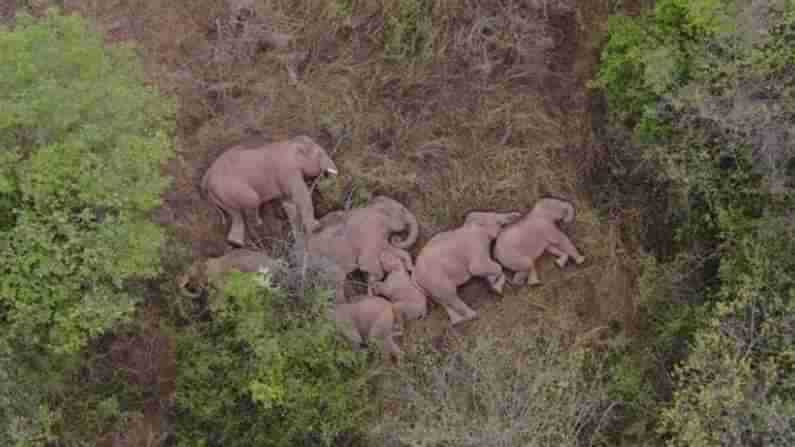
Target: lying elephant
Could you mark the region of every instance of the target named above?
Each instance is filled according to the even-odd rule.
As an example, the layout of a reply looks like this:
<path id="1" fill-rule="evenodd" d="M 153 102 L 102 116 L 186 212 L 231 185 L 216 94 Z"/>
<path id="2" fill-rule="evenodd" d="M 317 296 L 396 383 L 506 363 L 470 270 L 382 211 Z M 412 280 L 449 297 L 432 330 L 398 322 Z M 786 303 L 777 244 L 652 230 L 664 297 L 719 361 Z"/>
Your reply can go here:
<path id="1" fill-rule="evenodd" d="M 178 284 L 180 291 L 188 297 L 197 297 L 201 292 L 191 292 L 188 287 L 193 283 L 192 289 L 199 290 L 206 287 L 207 283 L 219 278 L 224 274 L 232 270 L 236 270 L 246 273 L 256 272 L 262 269 L 267 269 L 277 275 L 283 275 L 287 273 L 287 266 L 285 261 L 274 259 L 262 252 L 253 250 L 239 248 L 230 251 L 222 256 L 194 262 L 186 272 L 178 278 Z"/>
<path id="2" fill-rule="evenodd" d="M 570 202 L 555 198 L 543 198 L 538 201 L 530 212 L 517 222 L 505 228 L 497 238 L 494 249 L 494 257 L 502 266 L 515 272 L 511 282 L 519 285 L 529 281 L 530 285 L 541 284 L 535 267 L 535 261 L 546 251 L 558 257 L 556 261 L 558 267 L 563 268 L 571 256 L 577 264 L 582 264 L 585 259 L 567 237 L 557 226 L 555 222 L 562 221 L 568 224 L 574 220 L 575 212 L 574 206 Z"/>
<path id="3" fill-rule="evenodd" d="M 411 278 L 412 266 L 405 263 L 401 258 L 391 251 L 387 251 L 382 254 L 381 263 L 387 274 L 386 280 L 373 283 L 373 294 L 388 298 L 400 312 L 406 321 L 423 319 L 427 312 L 427 297 Z"/>
<path id="4" fill-rule="evenodd" d="M 305 244 L 301 242 L 295 245 L 301 251 L 305 246 L 309 255 L 329 259 L 343 271 L 342 282 L 351 273 L 358 269 L 368 273 L 368 293 L 372 295 L 372 284 L 383 278 L 384 274 L 380 258 L 383 251 L 398 249 L 392 252 L 410 266 L 412 265 L 411 257 L 405 250 L 416 242 L 418 235 L 418 222 L 416 216 L 400 203 L 386 196 L 377 196 L 367 206 L 346 211 L 336 211 L 328 214 L 321 219 L 322 229 L 308 236 Z M 401 240 L 393 233 L 408 231 L 406 238 Z"/>
<path id="5" fill-rule="evenodd" d="M 444 306 L 453 325 L 476 318 L 478 314 L 463 302 L 457 294 L 457 288 L 473 277 L 485 277 L 494 292 L 501 293 L 505 280 L 501 265 L 495 262 L 491 257 L 491 244 L 504 226 L 517 220 L 522 215 L 514 213 L 470 212 L 466 217 L 464 224 L 457 229 L 436 234 L 421 250 L 416 260 L 412 277 L 416 284 L 433 300 Z"/>
<path id="6" fill-rule="evenodd" d="M 260 206 L 272 200 L 281 200 L 294 234 L 298 234 L 298 216 L 300 215 L 305 233 L 312 233 L 320 224 L 315 218 L 310 192 L 304 178 L 316 177 L 326 172 L 335 176 L 339 171 L 327 152 L 308 136 L 302 135 L 288 140 L 268 143 L 259 137 L 234 145 L 220 155 L 211 165 L 202 178 L 201 187 L 206 198 L 220 213 L 225 223 L 224 212 L 230 216 L 231 223 L 227 238 L 228 242 L 236 246 L 243 246 L 245 239 L 245 226 L 244 211 L 254 209 L 257 223 L 261 223 Z"/>
<path id="7" fill-rule="evenodd" d="M 358 350 L 371 341 L 376 342 L 385 354 L 393 356 L 398 359 L 404 354 L 394 341 L 394 336 L 401 334 L 395 329 L 396 325 L 400 325 L 402 318 L 391 302 L 381 297 L 373 296 L 360 296 L 353 299 L 351 303 L 345 303 L 337 304 L 333 312 L 333 318 L 339 331 L 353 344 L 354 350 Z"/>

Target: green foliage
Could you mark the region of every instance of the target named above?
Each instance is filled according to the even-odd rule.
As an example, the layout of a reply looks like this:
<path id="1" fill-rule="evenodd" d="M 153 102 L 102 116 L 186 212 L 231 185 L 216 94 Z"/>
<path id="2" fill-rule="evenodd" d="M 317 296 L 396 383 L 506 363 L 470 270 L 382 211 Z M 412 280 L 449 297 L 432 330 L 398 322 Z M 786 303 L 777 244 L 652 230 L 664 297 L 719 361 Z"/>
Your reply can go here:
<path id="1" fill-rule="evenodd" d="M 677 243 L 683 250 L 673 262 L 646 261 L 640 287 L 648 339 L 636 344 L 632 359 L 617 362 L 612 390 L 635 403 L 644 388 L 635 365 L 660 358 L 668 369 L 675 370 L 671 405 L 660 414 L 658 432 L 676 446 L 760 445 L 792 445 L 794 420 L 792 345 L 795 329 L 791 319 L 795 238 L 785 223 L 793 202 L 792 180 L 784 167 L 793 162 L 786 142 L 771 144 L 795 115 L 792 86 L 794 2 L 744 2 L 729 0 L 660 0 L 653 9 L 636 18 L 613 18 L 600 72 L 594 84 L 606 92 L 615 120 L 632 127 L 644 159 L 661 172 L 662 178 L 673 186 Z M 689 267 L 693 258 L 702 259 L 696 268 Z"/>
<path id="2" fill-rule="evenodd" d="M 136 277 L 153 277 L 158 271 L 158 251 L 162 238 L 159 229 L 147 220 L 147 212 L 159 203 L 159 195 L 167 183 L 160 173 L 160 165 L 171 152 L 168 137 L 172 125 L 173 107 L 152 89 L 143 86 L 137 75 L 134 53 L 128 48 L 104 46 L 101 36 L 89 30 L 84 20 L 77 16 L 63 16 L 52 10 L 41 23 L 23 15 L 14 30 L 0 33 L 0 107 L 4 112 L 0 118 L 0 143 L 5 150 L 0 165 L 0 184 L 4 198 L 3 220 L 0 292 L 5 322 L 2 329 L 4 337 L 25 339 L 31 344 L 59 353 L 77 352 L 88 339 L 130 315 L 135 301 L 123 287 L 124 280 Z"/>
<path id="3" fill-rule="evenodd" d="M 795 258 L 795 238 L 788 234 L 787 223 L 778 219 L 760 221 L 752 232 L 740 227 L 734 253 L 721 264 L 722 287 L 720 293 L 721 300 L 715 312 L 707 321 L 706 327 L 697 334 L 691 354 L 677 372 L 677 388 L 672 406 L 663 411 L 660 432 L 672 435 L 669 446 L 765 445 L 774 446 L 792 445 L 795 441 L 795 351 L 792 344 L 795 328 L 792 316 L 795 309 Z M 735 228 L 731 223 L 722 222 L 727 232 L 734 233 Z"/>
<path id="4" fill-rule="evenodd" d="M 136 56 L 130 48 L 105 45 L 100 34 L 90 30 L 84 19 L 50 10 L 41 22 L 19 13 L 13 29 L 0 28 L 0 178 L 0 356 L 0 371 L 5 375 L 0 393 L 3 404 L 0 409 L 0 439 L 3 445 L 34 445 L 50 424 L 34 416 L 55 414 L 41 403 L 49 388 L 57 384 L 88 340 L 130 316 L 138 299 L 125 288 L 125 282 L 137 278 L 150 278 L 158 273 L 161 232 L 148 218 L 148 212 L 159 203 L 159 195 L 167 184 L 159 169 L 171 152 L 169 136 L 173 128 L 173 105 L 141 82 Z"/>
<path id="5" fill-rule="evenodd" d="M 433 3 L 427 0 L 393 0 L 386 3 L 384 10 L 384 32 L 385 52 L 388 57 L 400 60 L 415 57 L 423 58 L 428 56 L 432 45 L 433 34 L 432 13 Z"/>
<path id="6" fill-rule="evenodd" d="M 177 407 L 179 411 L 178 438 L 181 445 L 265 446 L 332 445 L 338 435 L 354 430 L 356 419 L 355 406 L 361 390 L 355 379 L 365 359 L 345 346 L 337 346 L 334 323 L 326 317 L 330 292 L 326 290 L 310 290 L 303 299 L 288 296 L 285 291 L 270 284 L 267 275 L 232 272 L 218 289 L 213 289 L 210 305 L 213 315 L 213 321 L 193 325 L 193 332 L 182 335 L 178 343 L 178 374 Z"/>

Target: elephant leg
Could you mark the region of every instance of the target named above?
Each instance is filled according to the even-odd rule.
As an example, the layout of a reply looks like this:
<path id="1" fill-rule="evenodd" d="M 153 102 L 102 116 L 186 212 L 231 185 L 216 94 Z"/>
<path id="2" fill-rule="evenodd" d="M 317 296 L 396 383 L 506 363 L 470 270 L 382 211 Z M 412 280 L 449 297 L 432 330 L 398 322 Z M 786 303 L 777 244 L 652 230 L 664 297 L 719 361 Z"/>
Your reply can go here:
<path id="1" fill-rule="evenodd" d="M 512 284 L 518 285 L 522 285 L 526 283 L 528 275 L 528 271 L 517 271 L 514 275 L 511 281 Z"/>
<path id="2" fill-rule="evenodd" d="M 335 285 L 335 300 L 337 304 L 345 303 L 347 300 L 345 296 L 345 292 L 344 287 L 347 276 L 346 272 L 339 268 L 334 268 L 333 274 Z"/>
<path id="3" fill-rule="evenodd" d="M 514 275 L 513 279 L 511 282 L 516 285 L 522 285 L 527 284 L 532 285 L 536 285 L 540 284 L 540 282 L 535 266 L 534 262 L 530 262 L 530 266 L 527 270 L 523 271 L 517 271 Z"/>
<path id="4" fill-rule="evenodd" d="M 538 274 L 534 263 L 533 263 L 528 271 L 529 276 L 528 280 L 528 284 L 531 285 L 537 285 L 541 284 L 541 282 L 538 276 Z"/>
<path id="5" fill-rule="evenodd" d="M 262 205 L 261 205 L 256 208 L 254 215 L 255 217 L 255 221 L 256 225 L 260 226 L 264 225 L 264 222 L 262 218 Z"/>
<path id="6" fill-rule="evenodd" d="M 385 354 L 394 356 L 398 359 L 402 354 L 402 352 L 395 342 L 394 339 L 395 332 L 403 333 L 395 327 L 396 319 L 394 308 L 389 308 L 381 313 L 373 323 L 372 327 L 368 335 L 368 339 L 373 340 L 377 340 L 382 344 L 381 349 Z"/>
<path id="7" fill-rule="evenodd" d="M 368 274 L 367 284 L 368 282 L 368 294 L 371 295 L 374 293 L 373 286 L 376 282 L 382 280 L 384 276 L 384 272 L 380 262 L 380 252 L 369 252 L 367 253 L 363 253 L 359 261 L 359 268 Z"/>
<path id="8" fill-rule="evenodd" d="M 473 276 L 484 277 L 488 280 L 489 285 L 491 289 L 498 293 L 502 293 L 502 288 L 505 282 L 505 278 L 503 273 L 502 266 L 489 258 L 479 258 L 470 263 L 469 270 Z"/>
<path id="9" fill-rule="evenodd" d="M 231 208 L 226 210 L 230 216 L 231 224 L 227 237 L 227 241 L 234 246 L 241 247 L 245 245 L 245 222 L 243 214 L 240 210 Z"/>
<path id="10" fill-rule="evenodd" d="M 298 219 L 298 211 L 297 207 L 294 203 L 287 201 L 282 201 L 282 206 L 287 216 L 294 238 L 301 234 L 300 227 Z"/>
<path id="11" fill-rule="evenodd" d="M 569 238 L 564 234 L 556 229 L 556 233 L 552 239 L 553 244 L 554 244 L 564 252 L 573 258 L 577 264 L 582 264 L 585 259 L 577 249 L 571 242 Z"/>
<path id="12" fill-rule="evenodd" d="M 489 283 L 493 291 L 498 292 L 496 293 L 502 294 L 503 289 L 506 281 L 506 277 L 504 273 L 500 273 L 496 278 L 490 277 L 489 279 Z"/>
<path id="13" fill-rule="evenodd" d="M 559 268 L 563 268 L 569 259 L 569 255 L 554 245 L 550 244 L 545 250 L 554 256 L 558 258 L 555 262 Z"/>
<path id="14" fill-rule="evenodd" d="M 365 344 L 363 339 L 361 335 L 358 330 L 354 327 L 353 323 L 349 321 L 337 321 L 337 327 L 341 334 L 351 343 L 354 350 L 361 349 Z"/>
<path id="15" fill-rule="evenodd" d="M 455 287 L 451 288 L 448 288 L 441 292 L 438 297 L 447 312 L 453 326 L 463 322 L 477 318 L 477 313 L 461 300 Z"/>

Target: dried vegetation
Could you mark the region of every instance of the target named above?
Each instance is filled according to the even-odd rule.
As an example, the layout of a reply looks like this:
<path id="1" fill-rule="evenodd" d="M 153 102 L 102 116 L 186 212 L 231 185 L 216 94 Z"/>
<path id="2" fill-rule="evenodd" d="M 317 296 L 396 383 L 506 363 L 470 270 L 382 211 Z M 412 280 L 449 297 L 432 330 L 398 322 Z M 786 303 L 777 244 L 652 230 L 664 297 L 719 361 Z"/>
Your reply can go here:
<path id="1" fill-rule="evenodd" d="M 419 248 L 435 233 L 459 225 L 465 213 L 472 210 L 528 211 L 542 194 L 572 198 L 578 205 L 577 223 L 567 231 L 590 260 L 585 266 L 554 274 L 552 262 L 542 261 L 540 274 L 548 280 L 538 289 L 510 289 L 504 298 L 491 297 L 479 283 L 465 287 L 464 300 L 483 311 L 483 319 L 466 330 L 469 337 L 481 332 L 487 336 L 508 335 L 512 329 L 550 318 L 575 334 L 619 321 L 622 328 L 631 324 L 636 271 L 623 237 L 622 222 L 635 211 L 615 209 L 606 217 L 591 206 L 597 193 L 589 182 L 608 160 L 607 148 L 595 142 L 592 100 L 585 87 L 597 64 L 596 32 L 607 10 L 606 2 L 577 2 L 573 0 L 491 1 L 465 0 L 322 0 L 68 0 L 61 3 L 92 18 L 111 40 L 133 41 L 139 46 L 150 80 L 179 99 L 178 157 L 166 167 L 175 180 L 154 220 L 167 226 L 178 242 L 167 250 L 167 275 L 175 276 L 195 257 L 220 256 L 226 249 L 220 220 L 198 194 L 199 179 L 211 161 L 229 144 L 257 133 L 274 140 L 305 132 L 330 150 L 340 169 L 340 177 L 317 187 L 314 198 L 318 215 L 343 207 L 346 199 L 356 205 L 374 194 L 386 194 L 406 204 L 420 218 Z M 412 353 L 451 337 L 434 311 L 426 321 L 414 324 L 404 343 Z M 281 210 L 273 206 L 259 231 L 265 246 L 279 246 L 287 228 Z"/>

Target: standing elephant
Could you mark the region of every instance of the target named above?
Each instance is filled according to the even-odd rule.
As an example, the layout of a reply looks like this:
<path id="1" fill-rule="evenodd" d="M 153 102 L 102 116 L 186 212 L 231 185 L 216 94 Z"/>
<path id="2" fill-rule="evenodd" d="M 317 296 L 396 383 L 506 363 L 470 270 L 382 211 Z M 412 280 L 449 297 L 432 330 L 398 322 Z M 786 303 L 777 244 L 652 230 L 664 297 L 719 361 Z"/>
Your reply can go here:
<path id="1" fill-rule="evenodd" d="M 387 278 L 383 281 L 376 282 L 373 286 L 373 291 L 375 295 L 386 297 L 394 303 L 394 307 L 399 310 L 406 320 L 420 320 L 427 314 L 427 297 L 411 278 L 412 266 L 408 264 L 392 251 L 385 251 L 381 257 L 381 265 L 387 273 Z"/>
<path id="2" fill-rule="evenodd" d="M 494 257 L 502 266 L 515 272 L 511 282 L 519 285 L 529 281 L 530 285 L 541 284 L 535 267 L 535 261 L 546 251 L 557 257 L 556 264 L 562 269 L 571 256 L 577 264 L 582 264 L 585 259 L 571 242 L 567 236 L 557 227 L 556 222 L 570 223 L 574 220 L 575 210 L 571 202 L 555 198 L 541 198 L 529 213 L 517 222 L 505 228 L 498 237 L 494 249 Z"/>
<path id="3" fill-rule="evenodd" d="M 515 213 L 469 212 L 466 217 L 464 224 L 457 229 L 436 234 L 421 250 L 415 262 L 415 269 L 412 276 L 415 282 L 426 294 L 445 308 L 453 325 L 476 318 L 478 314 L 462 301 L 457 293 L 457 288 L 473 277 L 485 277 L 494 292 L 501 293 L 505 280 L 502 267 L 491 258 L 491 244 L 497 237 L 504 226 L 516 220 L 522 215 Z"/>
<path id="4" fill-rule="evenodd" d="M 266 268 L 274 274 L 283 275 L 287 274 L 287 266 L 285 262 L 272 258 L 263 252 L 241 248 L 232 250 L 222 256 L 200 261 L 194 262 L 187 271 L 178 278 L 178 285 L 181 293 L 192 298 L 198 296 L 200 292 L 191 292 L 190 288 L 199 289 L 204 288 L 208 282 L 212 281 L 232 270 L 248 273 L 256 272 Z"/>
<path id="5" fill-rule="evenodd" d="M 401 333 L 396 331 L 396 324 L 400 324 L 402 318 L 391 302 L 381 297 L 373 296 L 356 297 L 351 303 L 337 304 L 333 312 L 333 318 L 339 331 L 352 343 L 356 351 L 371 341 L 378 343 L 384 353 L 394 356 L 398 359 L 402 356 L 402 352 L 395 342 L 393 337 Z"/>
<path id="6" fill-rule="evenodd" d="M 346 211 L 337 211 L 330 213 L 322 218 L 323 227 L 314 234 L 308 235 L 305 245 L 308 255 L 332 260 L 344 273 L 342 280 L 355 270 L 360 269 L 368 274 L 368 293 L 372 295 L 372 284 L 383 278 L 384 272 L 381 263 L 381 255 L 384 251 L 391 250 L 411 267 L 411 257 L 405 250 L 416 242 L 419 230 L 416 216 L 400 203 L 386 196 L 376 196 L 367 206 Z M 395 233 L 408 231 L 406 238 L 401 240 Z M 297 244 L 298 250 L 303 249 L 303 244 Z"/>
<path id="7" fill-rule="evenodd" d="M 221 212 L 222 220 L 224 211 L 232 220 L 226 240 L 237 247 L 245 244 L 245 225 L 244 214 L 246 210 L 254 210 L 257 222 L 261 223 L 260 206 L 272 200 L 280 200 L 294 233 L 298 233 L 298 222 L 299 214 L 306 233 L 312 233 L 320 224 L 315 218 L 311 195 L 305 179 L 319 176 L 325 172 L 334 175 L 338 174 L 337 168 L 326 151 L 308 136 L 301 135 L 288 140 L 270 143 L 260 139 L 233 146 L 220 155 L 211 165 L 203 177 L 201 186 L 206 198 Z"/>

